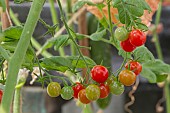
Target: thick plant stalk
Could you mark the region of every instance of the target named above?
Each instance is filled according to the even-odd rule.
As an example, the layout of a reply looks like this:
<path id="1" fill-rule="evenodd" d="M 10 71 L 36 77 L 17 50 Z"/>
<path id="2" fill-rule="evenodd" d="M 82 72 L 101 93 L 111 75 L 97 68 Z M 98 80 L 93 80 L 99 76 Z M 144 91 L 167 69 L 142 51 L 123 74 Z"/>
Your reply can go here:
<path id="1" fill-rule="evenodd" d="M 40 13 L 43 7 L 45 0 L 34 0 L 31 7 L 29 14 L 22 33 L 19 41 L 14 53 L 9 62 L 9 65 L 7 79 L 4 94 L 2 101 L 2 103 L 0 109 L 0 113 L 9 113 L 12 100 L 14 89 L 17 82 L 17 77 L 19 70 L 20 69 L 25 55 L 28 47 L 30 43 L 31 37 L 32 35 L 38 20 L 40 15 Z"/>
<path id="2" fill-rule="evenodd" d="M 17 88 L 15 91 L 14 100 L 13 113 L 20 113 L 20 104 L 21 106 L 20 102 L 21 88 Z"/>

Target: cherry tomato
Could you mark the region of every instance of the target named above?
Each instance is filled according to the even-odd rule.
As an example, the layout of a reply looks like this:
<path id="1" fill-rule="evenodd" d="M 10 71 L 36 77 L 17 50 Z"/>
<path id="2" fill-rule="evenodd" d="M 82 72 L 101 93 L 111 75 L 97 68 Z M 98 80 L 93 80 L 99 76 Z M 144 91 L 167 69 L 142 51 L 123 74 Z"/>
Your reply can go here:
<path id="1" fill-rule="evenodd" d="M 61 97 L 66 100 L 70 100 L 73 96 L 74 92 L 71 86 L 65 86 L 67 87 L 63 87 L 61 91 Z"/>
<path id="2" fill-rule="evenodd" d="M 105 84 L 109 85 L 115 81 L 116 81 L 116 77 L 114 76 L 109 76 L 107 80 L 106 79 Z"/>
<path id="3" fill-rule="evenodd" d="M 79 101 L 84 104 L 87 104 L 91 102 L 86 96 L 86 90 L 85 89 L 81 89 L 83 90 L 79 91 L 78 96 Z"/>
<path id="4" fill-rule="evenodd" d="M 78 98 L 78 94 L 80 90 L 84 89 L 84 87 L 81 83 L 77 82 L 76 81 L 76 85 L 71 88 L 74 90 L 74 96 L 73 94 L 74 98 Z"/>
<path id="5" fill-rule="evenodd" d="M 102 99 L 100 97 L 96 102 L 97 104 L 100 109 L 106 109 L 110 104 L 112 99 L 112 95 L 110 93 L 107 97 Z"/>
<path id="6" fill-rule="evenodd" d="M 99 87 L 100 89 L 100 98 L 106 98 L 109 94 L 109 86 L 105 84 L 101 83 Z"/>
<path id="7" fill-rule="evenodd" d="M 133 30 L 130 32 L 129 39 L 131 44 L 137 47 L 143 45 L 146 41 L 146 35 L 144 34 L 145 33 L 139 30 Z"/>
<path id="8" fill-rule="evenodd" d="M 128 33 L 126 29 L 122 27 L 118 27 L 115 31 L 115 37 L 120 41 L 124 41 L 128 39 Z"/>
<path id="9" fill-rule="evenodd" d="M 3 92 L 4 91 L 0 90 L 0 102 L 1 104 L 3 93 Z"/>
<path id="10" fill-rule="evenodd" d="M 57 82 L 52 82 L 48 84 L 47 88 L 47 92 L 50 97 L 56 97 L 60 95 L 61 87 L 59 83 Z"/>
<path id="11" fill-rule="evenodd" d="M 122 70 L 119 75 L 119 80 L 122 84 L 126 86 L 130 86 L 134 84 L 136 80 L 136 76 L 135 73 L 127 69 L 123 70 Z"/>
<path id="12" fill-rule="evenodd" d="M 117 95 L 121 95 L 124 91 L 124 85 L 121 83 L 117 81 L 115 81 L 109 85 L 110 91 L 111 93 Z"/>
<path id="13" fill-rule="evenodd" d="M 135 61 L 130 61 L 126 63 L 125 66 L 126 69 L 130 69 L 132 71 L 137 75 L 139 75 L 142 70 L 142 66 L 139 62 Z"/>
<path id="14" fill-rule="evenodd" d="M 130 43 L 129 38 L 127 40 L 123 41 L 120 42 L 120 45 L 123 50 L 127 52 L 131 52 L 136 49 L 136 47 Z"/>
<path id="15" fill-rule="evenodd" d="M 99 65 L 97 65 L 93 67 L 91 71 L 91 76 L 93 80 L 99 83 L 102 83 L 106 81 L 108 77 L 109 74 L 107 68 L 103 66 Z"/>
<path id="16" fill-rule="evenodd" d="M 94 101 L 92 100 L 96 100 L 99 99 L 100 95 L 100 88 L 96 85 L 93 84 L 89 85 L 86 89 L 86 96 L 88 99 Z"/>

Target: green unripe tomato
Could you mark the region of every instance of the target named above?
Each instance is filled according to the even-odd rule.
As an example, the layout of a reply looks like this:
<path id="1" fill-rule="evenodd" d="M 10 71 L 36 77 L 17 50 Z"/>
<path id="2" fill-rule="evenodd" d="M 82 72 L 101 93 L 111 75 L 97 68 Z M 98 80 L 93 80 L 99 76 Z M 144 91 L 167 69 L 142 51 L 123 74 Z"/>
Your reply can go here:
<path id="1" fill-rule="evenodd" d="M 61 97 L 66 100 L 70 100 L 73 96 L 74 92 L 71 86 L 65 86 L 67 87 L 63 87 L 61 91 Z"/>
<path id="2" fill-rule="evenodd" d="M 93 84 L 89 85 L 86 89 L 86 96 L 88 99 L 94 101 L 92 100 L 96 100 L 99 99 L 100 95 L 100 88 L 96 85 Z"/>
<path id="3" fill-rule="evenodd" d="M 99 108 L 104 109 L 106 109 L 109 105 L 111 102 L 112 98 L 112 94 L 109 94 L 108 97 L 107 97 L 103 99 L 101 99 L 99 98 L 96 102 Z"/>
<path id="4" fill-rule="evenodd" d="M 47 92 L 50 97 L 56 97 L 60 95 L 61 87 L 59 83 L 57 82 L 52 82 L 48 84 L 47 88 Z"/>
<path id="5" fill-rule="evenodd" d="M 118 39 L 120 41 L 124 41 L 128 39 L 128 33 L 126 29 L 122 27 L 118 27 L 115 31 L 115 35 L 116 39 Z"/>
<path id="6" fill-rule="evenodd" d="M 124 91 L 124 85 L 121 83 L 117 81 L 115 81 L 109 85 L 110 91 L 111 93 L 117 95 L 121 95 Z"/>

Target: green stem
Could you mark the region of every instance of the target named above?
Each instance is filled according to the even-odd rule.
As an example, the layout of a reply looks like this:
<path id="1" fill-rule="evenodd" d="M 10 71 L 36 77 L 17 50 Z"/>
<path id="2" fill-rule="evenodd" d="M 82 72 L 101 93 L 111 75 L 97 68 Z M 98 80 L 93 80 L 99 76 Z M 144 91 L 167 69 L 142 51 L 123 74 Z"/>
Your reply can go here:
<path id="1" fill-rule="evenodd" d="M 67 11 L 66 15 L 67 13 L 67 17 L 69 20 L 71 16 L 70 15 L 72 11 L 71 4 L 72 6 L 71 2 L 73 1 L 70 0 L 65 1 L 67 2 Z M 76 49 L 73 42 L 71 42 L 70 45 L 71 50 L 71 54 L 72 56 L 76 56 L 77 54 Z M 70 24 L 71 28 L 73 28 L 72 23 L 71 26 Z"/>
<path id="2" fill-rule="evenodd" d="M 162 6 L 162 1 L 160 1 L 159 7 L 157 12 L 156 15 L 155 25 L 155 29 L 153 33 L 154 33 L 153 36 L 154 42 L 155 40 L 155 45 L 158 56 L 159 59 L 163 60 L 163 57 L 161 48 L 158 36 L 156 30 L 159 23 L 161 14 Z"/>
<path id="3" fill-rule="evenodd" d="M 60 0 L 57 0 L 60 12 L 61 16 L 61 20 L 62 20 L 65 26 L 66 30 L 70 37 L 70 38 L 74 44 L 74 45 L 77 50 L 79 54 L 83 60 L 85 64 L 88 71 L 86 72 L 89 73 L 90 72 L 89 69 L 88 65 L 83 55 L 80 50 L 79 46 L 76 41 L 74 37 L 73 37 L 69 27 L 66 22 L 65 19 L 63 11 Z M 73 35 L 76 36 L 76 34 Z"/>
<path id="4" fill-rule="evenodd" d="M 19 41 L 14 53 L 9 62 L 9 65 L 7 79 L 3 97 L 1 106 L 0 111 L 2 113 L 9 113 L 12 100 L 13 96 L 13 93 L 15 89 L 15 86 L 17 82 L 17 77 L 19 70 L 21 67 L 25 55 L 27 50 L 30 43 L 31 37 L 35 28 L 37 23 L 40 16 L 41 11 L 45 2 L 45 0 L 34 0 L 31 7 L 30 11 L 23 30 Z"/>
<path id="5" fill-rule="evenodd" d="M 158 25 L 160 21 L 161 12 L 162 8 L 162 0 L 161 0 L 159 4 L 159 7 L 156 15 L 155 26 L 156 26 L 154 32 L 153 31 L 154 35 L 153 33 L 153 38 L 155 42 L 155 45 L 158 56 L 159 59 L 163 60 L 163 56 L 160 44 L 156 30 Z M 170 113 L 170 106 L 169 108 L 170 104 L 170 91 L 169 84 L 170 84 L 168 80 L 166 80 L 165 83 L 164 89 L 165 93 L 166 103 L 166 109 L 167 113 Z"/>
<path id="6" fill-rule="evenodd" d="M 15 25 L 20 26 L 21 26 L 21 24 L 17 17 L 16 17 L 14 13 L 10 8 L 10 16 Z M 35 46 L 36 51 L 37 50 L 41 49 L 41 46 L 32 36 L 31 41 L 34 48 Z M 52 56 L 50 53 L 45 50 L 41 53 L 43 55 L 41 56 L 47 57 L 47 58 Z"/>
<path id="7" fill-rule="evenodd" d="M 111 45 L 114 45 L 117 49 L 116 41 L 114 37 L 113 31 L 113 27 L 111 15 L 110 6 L 110 2 L 108 2 L 107 5 L 108 5 L 108 9 L 109 21 L 109 25 L 111 37 L 111 42 L 113 39 L 113 44 Z"/>
<path id="8" fill-rule="evenodd" d="M 15 91 L 14 98 L 14 104 L 13 109 L 13 113 L 20 113 L 20 104 L 21 106 L 20 102 L 20 98 L 21 88 L 17 88 Z"/>
<path id="9" fill-rule="evenodd" d="M 54 0 L 49 0 L 50 6 L 50 8 L 52 19 L 54 25 L 58 23 L 58 19 L 57 12 L 56 12 Z M 64 48 L 61 48 L 60 46 L 59 51 L 60 56 L 65 56 Z M 57 26 L 56 32 L 57 32 L 59 28 Z"/>

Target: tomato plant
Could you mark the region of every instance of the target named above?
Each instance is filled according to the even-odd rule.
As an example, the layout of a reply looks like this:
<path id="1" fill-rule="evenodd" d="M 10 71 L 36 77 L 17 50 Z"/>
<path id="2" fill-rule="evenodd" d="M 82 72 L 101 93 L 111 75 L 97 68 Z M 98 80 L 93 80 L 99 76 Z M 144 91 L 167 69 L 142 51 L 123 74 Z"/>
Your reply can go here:
<path id="1" fill-rule="evenodd" d="M 142 70 L 142 66 L 139 62 L 135 61 L 130 61 L 125 64 L 125 68 L 128 69 L 128 68 L 132 71 L 137 75 L 139 75 Z"/>
<path id="2" fill-rule="evenodd" d="M 50 82 L 47 87 L 47 92 L 50 97 L 55 97 L 59 96 L 61 91 L 61 87 L 59 83 L 57 82 Z"/>
<path id="3" fill-rule="evenodd" d="M 85 104 L 89 104 L 91 102 L 86 96 L 86 91 L 87 90 L 83 89 L 78 93 L 78 98 L 81 103 Z"/>
<path id="4" fill-rule="evenodd" d="M 124 51 L 129 52 L 131 52 L 136 49 L 136 46 L 132 45 L 130 42 L 129 37 L 127 40 L 123 41 L 120 42 L 121 47 Z"/>
<path id="5" fill-rule="evenodd" d="M 74 96 L 73 94 L 74 98 L 78 98 L 78 94 L 80 90 L 84 89 L 84 87 L 81 83 L 77 82 L 76 81 L 76 85 L 71 88 L 74 90 Z"/>
<path id="6" fill-rule="evenodd" d="M 105 84 L 101 83 L 99 87 L 100 89 L 100 98 L 106 98 L 109 94 L 110 90 L 109 92 L 109 86 Z"/>
<path id="7" fill-rule="evenodd" d="M 0 107 L 0 112 L 8 113 L 10 109 L 12 101 L 14 100 L 14 105 L 13 109 L 14 113 L 19 113 L 20 105 L 15 104 L 20 102 L 20 95 L 21 89 L 24 85 L 26 83 L 29 72 L 31 72 L 32 80 L 29 84 L 33 84 L 35 81 L 41 83 L 43 88 L 47 82 L 48 83 L 47 90 L 48 95 L 52 97 L 56 97 L 60 95 L 64 99 L 68 100 L 74 97 L 84 104 L 87 104 L 93 101 L 97 100 L 101 106 L 102 101 L 108 105 L 109 92 L 112 94 L 119 95 L 124 92 L 124 86 L 130 86 L 134 84 L 136 80 L 136 74 L 146 78 L 149 82 L 154 83 L 165 81 L 170 72 L 170 65 L 165 63 L 161 60 L 155 59 L 151 52 L 145 47 L 146 37 L 150 20 L 157 8 L 158 4 L 156 0 L 154 3 L 157 3 L 155 7 L 149 1 L 141 0 L 110 0 L 106 1 L 100 0 L 101 1 L 92 0 L 93 2 L 86 0 L 77 0 L 74 4 L 68 0 L 67 1 L 69 12 L 64 12 L 63 7 L 64 3 L 60 0 L 56 0 L 58 6 L 58 10 L 55 9 L 55 2 L 50 0 L 51 12 L 53 25 L 50 25 L 44 20 L 40 16 L 45 0 L 34 0 L 32 4 L 28 16 L 27 20 L 23 25 L 19 22 L 13 13 L 9 14 L 8 10 L 5 9 L 9 7 L 3 0 L 0 0 L 0 7 L 3 7 L 1 12 L 6 13 L 7 17 L 3 17 L 0 27 L 0 35 L 1 39 L 0 48 L 0 82 L 4 89 L 4 93 L 1 106 Z M 99 47 L 91 48 L 89 43 L 86 44 L 87 38 L 91 41 L 95 43 L 98 41 L 104 43 L 109 46 L 113 46 L 118 52 L 118 55 L 122 56 L 124 59 L 120 66 L 117 70 L 112 70 L 111 65 L 105 65 L 107 58 L 103 57 L 98 63 L 88 55 L 92 49 L 97 52 Z M 96 24 L 89 24 L 87 25 L 96 27 L 96 31 L 92 28 L 90 28 L 94 31 L 88 34 L 83 34 L 87 30 L 77 33 L 77 29 L 74 28 L 72 23 L 78 18 L 81 20 L 81 15 L 86 9 L 97 17 Z M 46 35 L 51 36 L 42 46 L 32 37 L 38 21 L 48 30 L 40 36 L 46 40 Z M 79 21 L 83 23 L 78 24 L 79 32 L 86 28 L 83 21 Z M 55 76 L 49 73 L 52 71 L 56 71 L 65 76 Z M 159 46 L 159 41 L 156 45 L 158 49 L 159 58 L 163 60 Z M 62 85 L 65 86 L 61 89 L 60 83 L 52 82 L 54 78 L 60 80 Z M 14 0 L 15 3 L 20 3 L 27 2 L 30 0 Z M 57 13 L 60 13 L 61 21 L 57 20 Z M 106 55 L 101 53 L 96 55 L 97 58 Z M 50 53 L 49 49 L 53 49 L 57 54 Z M 110 50 L 106 50 L 103 45 L 101 48 L 112 53 Z M 15 25 L 13 27 L 10 16 Z M 134 61 L 126 62 L 130 59 L 134 59 Z M 153 37 L 158 37 L 155 33 Z M 69 48 L 69 53 L 65 50 Z M 13 92 L 15 92 L 14 99 L 13 98 Z M 60 28 L 59 24 L 64 26 Z M 38 55 L 42 55 L 41 59 Z M 159 21 L 159 14 L 157 17 Z M 70 21 L 66 22 L 68 18 Z M 158 13 L 160 12 L 161 8 L 160 8 Z M 149 18 L 149 20 L 144 20 Z"/>
<path id="8" fill-rule="evenodd" d="M 95 66 L 94 66 L 91 71 L 91 76 L 93 80 L 99 83 L 102 83 L 106 81 L 108 77 L 109 74 L 107 68 L 103 66 L 99 65 Z"/>
<path id="9" fill-rule="evenodd" d="M 136 76 L 135 73 L 127 69 L 123 70 L 122 70 L 119 75 L 119 80 L 122 84 L 126 86 L 130 86 L 134 84 L 136 80 Z"/>
<path id="10" fill-rule="evenodd" d="M 131 44 L 137 47 L 143 45 L 146 41 L 146 35 L 144 34 L 145 33 L 139 30 L 132 30 L 129 35 L 129 40 Z"/>
<path id="11" fill-rule="evenodd" d="M 99 99 L 100 95 L 100 88 L 96 85 L 93 84 L 89 85 L 86 89 L 86 96 L 88 99 L 93 101 Z"/>
<path id="12" fill-rule="evenodd" d="M 70 100 L 73 96 L 74 92 L 71 86 L 66 86 L 62 88 L 61 91 L 61 97 L 66 100 Z"/>
<path id="13" fill-rule="evenodd" d="M 124 91 L 124 85 L 121 83 L 117 81 L 115 81 L 109 85 L 110 91 L 111 93 L 117 95 L 121 95 Z"/>
<path id="14" fill-rule="evenodd" d="M 122 27 L 118 27 L 115 31 L 115 38 L 116 38 L 120 41 L 124 41 L 128 39 L 128 33 L 126 29 Z"/>

